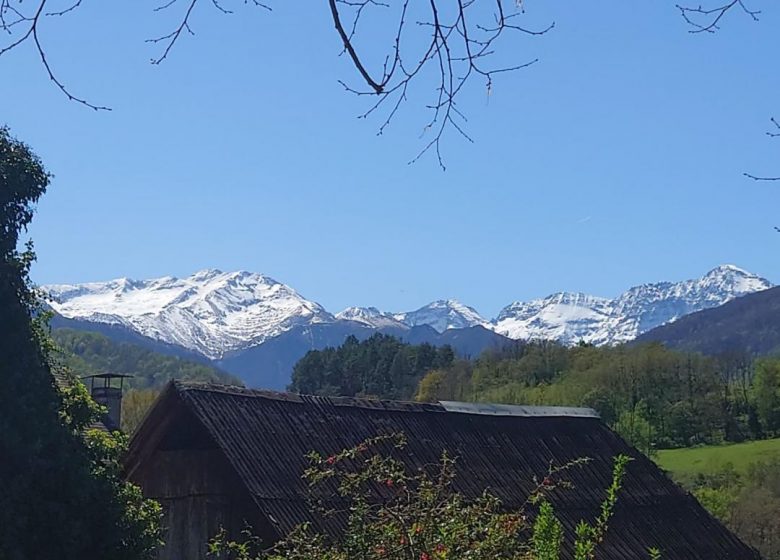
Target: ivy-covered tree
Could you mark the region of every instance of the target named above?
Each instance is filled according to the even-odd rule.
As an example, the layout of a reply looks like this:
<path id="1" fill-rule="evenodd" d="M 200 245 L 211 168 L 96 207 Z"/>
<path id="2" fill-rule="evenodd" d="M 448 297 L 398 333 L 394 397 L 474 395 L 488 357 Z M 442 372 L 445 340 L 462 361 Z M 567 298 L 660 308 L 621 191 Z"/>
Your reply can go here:
<path id="1" fill-rule="evenodd" d="M 27 275 L 34 255 L 29 244 L 24 252 L 18 251 L 19 238 L 32 219 L 36 203 L 49 185 L 50 177 L 37 156 L 23 143 L 12 137 L 7 128 L 0 127 L 0 310 L 2 314 L 0 342 L 0 535 L 0 560 L 15 560 L 59 558 L 114 560 L 141 560 L 150 556 L 157 539 L 158 505 L 143 499 L 138 489 L 121 481 L 119 457 L 124 442 L 120 437 L 88 428 L 93 421 L 97 410 L 82 384 L 62 371 L 60 388 L 54 381 L 50 359 L 50 345 L 40 321 L 36 295 Z"/>

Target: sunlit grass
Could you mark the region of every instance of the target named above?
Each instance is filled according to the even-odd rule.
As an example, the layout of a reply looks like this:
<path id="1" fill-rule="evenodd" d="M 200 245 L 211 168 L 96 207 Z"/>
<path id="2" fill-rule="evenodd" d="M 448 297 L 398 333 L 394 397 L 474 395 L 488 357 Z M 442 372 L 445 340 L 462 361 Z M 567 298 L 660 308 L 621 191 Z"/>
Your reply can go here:
<path id="1" fill-rule="evenodd" d="M 711 473 L 722 469 L 727 463 L 731 463 L 736 471 L 745 472 L 750 464 L 771 459 L 773 457 L 780 457 L 780 438 L 735 444 L 658 451 L 656 462 L 664 469 L 670 471 L 675 478 L 679 479 L 691 477 L 699 473 Z"/>

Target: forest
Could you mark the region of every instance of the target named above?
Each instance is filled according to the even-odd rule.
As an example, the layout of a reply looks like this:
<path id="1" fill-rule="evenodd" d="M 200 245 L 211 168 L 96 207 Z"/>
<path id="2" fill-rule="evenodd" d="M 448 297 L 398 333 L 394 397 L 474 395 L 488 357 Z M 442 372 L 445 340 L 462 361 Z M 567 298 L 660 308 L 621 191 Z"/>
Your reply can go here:
<path id="1" fill-rule="evenodd" d="M 349 336 L 339 348 L 329 347 L 319 351 L 310 351 L 294 366 L 290 391 L 327 396 L 366 396 L 395 400 L 409 400 L 416 390 L 419 382 L 429 371 L 451 368 L 455 362 L 455 354 L 450 346 L 436 347 L 426 343 L 418 345 L 407 344 L 390 335 L 377 334 L 361 342 L 355 336 Z"/>

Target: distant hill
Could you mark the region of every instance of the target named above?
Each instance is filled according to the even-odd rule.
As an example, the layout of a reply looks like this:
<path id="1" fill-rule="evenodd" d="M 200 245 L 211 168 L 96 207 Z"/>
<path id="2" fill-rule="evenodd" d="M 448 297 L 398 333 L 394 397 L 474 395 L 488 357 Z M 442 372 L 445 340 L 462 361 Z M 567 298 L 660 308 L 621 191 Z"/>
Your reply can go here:
<path id="1" fill-rule="evenodd" d="M 234 383 L 238 379 L 248 386 L 279 390 L 284 390 L 290 382 L 294 365 L 310 350 L 318 350 L 331 346 L 340 346 L 349 335 L 363 340 L 378 332 L 391 335 L 411 344 L 429 343 L 437 346 L 450 345 L 459 357 L 475 357 L 488 348 L 500 348 L 512 343 L 510 339 L 480 326 L 461 329 L 450 329 L 441 334 L 427 325 L 401 329 L 390 326 L 378 329 L 353 321 L 343 321 L 295 327 L 259 345 L 243 351 L 232 353 L 219 360 L 212 361 L 184 347 L 166 343 L 139 334 L 121 325 L 67 319 L 55 314 L 51 322 L 54 339 L 76 349 L 75 332 L 94 336 L 93 343 L 99 339 L 104 345 L 109 341 L 113 344 L 92 352 L 88 365 L 81 364 L 81 371 L 93 371 L 95 367 L 116 370 L 117 355 L 122 355 L 131 349 L 135 352 L 142 350 L 155 357 L 152 361 L 159 367 L 158 359 L 165 357 L 169 360 L 166 366 L 177 372 L 176 365 L 187 364 L 192 374 L 197 366 L 201 366 L 197 375 L 205 379 L 206 371 L 218 372 L 231 378 Z"/>
<path id="2" fill-rule="evenodd" d="M 671 348 L 690 351 L 696 351 L 711 355 L 729 351 L 745 351 L 759 355 L 780 352 L 780 286 L 767 290 L 743 296 L 718 307 L 701 311 L 684 316 L 672 323 L 655 328 L 643 334 L 636 339 L 638 343 L 655 341 L 660 342 Z"/>
<path id="3" fill-rule="evenodd" d="M 62 351 L 60 358 L 79 376 L 96 373 L 109 372 L 128 374 L 135 376 L 129 381 L 129 387 L 140 388 L 159 388 L 171 379 L 214 382 L 226 384 L 242 384 L 239 379 L 212 366 L 191 361 L 174 356 L 164 355 L 128 342 L 117 342 L 101 334 L 70 329 L 54 329 L 51 336 Z"/>

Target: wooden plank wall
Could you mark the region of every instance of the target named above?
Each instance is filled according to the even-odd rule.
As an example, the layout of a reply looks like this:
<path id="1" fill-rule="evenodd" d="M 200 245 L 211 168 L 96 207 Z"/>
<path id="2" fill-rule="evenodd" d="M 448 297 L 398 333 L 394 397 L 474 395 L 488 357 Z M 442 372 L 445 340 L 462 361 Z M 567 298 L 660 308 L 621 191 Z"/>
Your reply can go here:
<path id="1" fill-rule="evenodd" d="M 196 560 L 206 557 L 207 544 L 223 527 L 235 538 L 245 526 L 248 510 L 246 502 L 235 482 L 235 477 L 218 449 L 180 449 L 176 450 L 158 450 L 143 470 L 134 477 L 143 490 L 144 495 L 159 501 L 164 510 L 165 545 L 159 552 L 159 560 Z"/>

